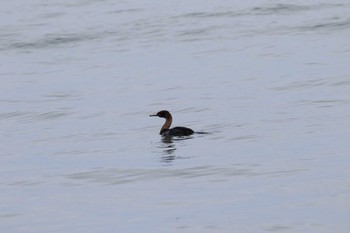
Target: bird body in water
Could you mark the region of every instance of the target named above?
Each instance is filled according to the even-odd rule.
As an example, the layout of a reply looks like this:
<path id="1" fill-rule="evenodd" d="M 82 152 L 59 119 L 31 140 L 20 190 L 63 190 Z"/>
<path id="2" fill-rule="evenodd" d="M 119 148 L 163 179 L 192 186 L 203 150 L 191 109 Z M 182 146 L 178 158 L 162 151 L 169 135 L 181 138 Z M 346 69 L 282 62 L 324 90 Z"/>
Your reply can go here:
<path id="1" fill-rule="evenodd" d="M 192 129 L 184 127 L 175 127 L 170 129 L 170 127 L 172 123 L 172 116 L 168 111 L 164 110 L 163 110 L 155 114 L 149 116 L 152 117 L 157 116 L 161 118 L 165 118 L 166 120 L 160 131 L 160 135 L 165 136 L 188 136 L 193 134 L 194 132 Z"/>

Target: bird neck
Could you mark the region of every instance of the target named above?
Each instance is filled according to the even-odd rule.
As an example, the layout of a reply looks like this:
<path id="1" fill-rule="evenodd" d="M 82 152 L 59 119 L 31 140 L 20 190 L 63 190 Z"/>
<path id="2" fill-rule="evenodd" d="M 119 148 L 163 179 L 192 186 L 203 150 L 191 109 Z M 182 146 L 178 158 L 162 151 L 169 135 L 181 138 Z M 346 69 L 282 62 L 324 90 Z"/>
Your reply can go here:
<path id="1" fill-rule="evenodd" d="M 172 123 L 172 116 L 168 116 L 166 119 L 166 120 L 160 131 L 160 132 L 164 132 L 162 131 L 169 129 Z"/>

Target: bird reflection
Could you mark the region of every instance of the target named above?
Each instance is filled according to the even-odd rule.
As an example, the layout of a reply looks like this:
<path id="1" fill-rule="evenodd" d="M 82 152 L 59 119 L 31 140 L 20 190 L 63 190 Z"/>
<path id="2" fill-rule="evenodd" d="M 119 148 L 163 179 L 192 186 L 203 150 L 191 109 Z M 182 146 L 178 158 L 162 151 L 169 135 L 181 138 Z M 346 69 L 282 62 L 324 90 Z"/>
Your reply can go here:
<path id="1" fill-rule="evenodd" d="M 176 159 L 180 157 L 175 155 L 177 154 L 174 152 L 178 149 L 176 147 L 180 140 L 181 141 L 190 139 L 193 137 L 173 137 L 168 135 L 164 135 L 163 137 L 162 135 L 161 142 L 159 148 L 163 149 L 163 154 L 161 158 L 161 161 L 166 163 L 170 163 Z"/>
<path id="2" fill-rule="evenodd" d="M 176 151 L 176 147 L 174 141 L 173 143 L 173 138 L 170 136 L 163 136 L 161 140 L 161 142 L 162 142 L 160 147 L 163 149 L 163 154 L 161 158 L 161 161 L 167 163 L 169 163 L 173 161 L 176 157 L 174 153 Z"/>
<path id="3" fill-rule="evenodd" d="M 173 137 L 171 136 L 163 136 L 161 140 L 164 144 L 173 144 Z"/>

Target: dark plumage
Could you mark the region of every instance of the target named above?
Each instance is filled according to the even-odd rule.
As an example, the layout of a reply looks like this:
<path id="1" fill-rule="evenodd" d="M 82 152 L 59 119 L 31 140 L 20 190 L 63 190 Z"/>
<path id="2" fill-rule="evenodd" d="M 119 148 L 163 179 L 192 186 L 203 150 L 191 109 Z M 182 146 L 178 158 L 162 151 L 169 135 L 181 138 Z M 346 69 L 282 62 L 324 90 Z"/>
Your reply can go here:
<path id="1" fill-rule="evenodd" d="M 188 136 L 193 134 L 194 132 L 192 129 L 184 127 L 175 127 L 170 129 L 170 127 L 172 123 L 172 116 L 168 111 L 164 110 L 163 110 L 155 114 L 149 116 L 157 116 L 161 118 L 165 118 L 166 120 L 160 131 L 160 135 L 167 136 Z"/>

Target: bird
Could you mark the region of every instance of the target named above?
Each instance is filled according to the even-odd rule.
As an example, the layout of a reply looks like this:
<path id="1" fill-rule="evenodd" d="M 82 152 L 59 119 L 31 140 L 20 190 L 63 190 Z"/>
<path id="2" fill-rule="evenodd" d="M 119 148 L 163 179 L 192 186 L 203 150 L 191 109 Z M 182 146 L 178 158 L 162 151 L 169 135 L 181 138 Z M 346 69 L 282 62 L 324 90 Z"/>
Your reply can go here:
<path id="1" fill-rule="evenodd" d="M 165 118 L 166 120 L 159 133 L 160 135 L 165 136 L 188 136 L 193 134 L 195 132 L 191 129 L 186 127 L 175 127 L 170 129 L 170 127 L 172 123 L 172 116 L 169 111 L 165 110 L 162 110 L 155 114 L 150 115 L 150 117 L 155 117 L 157 116 L 161 118 Z"/>

